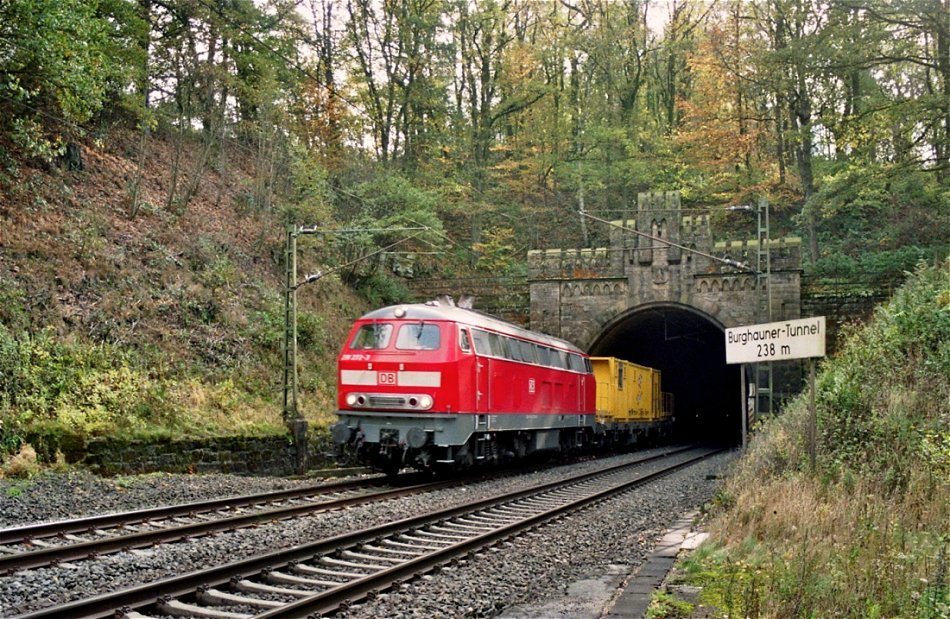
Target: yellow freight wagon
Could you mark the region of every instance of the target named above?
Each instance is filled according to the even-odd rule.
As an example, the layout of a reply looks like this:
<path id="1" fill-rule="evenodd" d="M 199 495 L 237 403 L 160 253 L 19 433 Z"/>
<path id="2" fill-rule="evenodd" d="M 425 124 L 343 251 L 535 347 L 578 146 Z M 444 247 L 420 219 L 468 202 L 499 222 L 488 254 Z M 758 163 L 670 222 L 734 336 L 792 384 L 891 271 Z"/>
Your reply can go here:
<path id="1" fill-rule="evenodd" d="M 611 357 L 592 357 L 591 361 L 597 386 L 597 420 L 602 423 L 656 422 L 668 419 L 672 413 L 672 395 L 661 391 L 661 371 Z"/>

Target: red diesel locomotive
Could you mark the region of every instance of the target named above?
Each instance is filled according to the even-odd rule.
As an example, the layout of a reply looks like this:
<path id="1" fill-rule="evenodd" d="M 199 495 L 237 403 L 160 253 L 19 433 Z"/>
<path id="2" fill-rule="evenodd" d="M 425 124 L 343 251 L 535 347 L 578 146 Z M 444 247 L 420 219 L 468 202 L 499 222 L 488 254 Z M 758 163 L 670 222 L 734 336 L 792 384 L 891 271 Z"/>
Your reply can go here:
<path id="1" fill-rule="evenodd" d="M 527 330 L 477 312 L 434 301 L 423 304 L 396 305 L 371 312 L 357 320 L 338 358 L 338 421 L 331 429 L 334 442 L 357 448 L 360 458 L 389 473 L 408 465 L 422 470 L 463 468 L 478 462 L 522 457 L 536 451 L 578 448 L 589 441 L 595 427 L 595 382 L 588 355 L 569 342 Z"/>

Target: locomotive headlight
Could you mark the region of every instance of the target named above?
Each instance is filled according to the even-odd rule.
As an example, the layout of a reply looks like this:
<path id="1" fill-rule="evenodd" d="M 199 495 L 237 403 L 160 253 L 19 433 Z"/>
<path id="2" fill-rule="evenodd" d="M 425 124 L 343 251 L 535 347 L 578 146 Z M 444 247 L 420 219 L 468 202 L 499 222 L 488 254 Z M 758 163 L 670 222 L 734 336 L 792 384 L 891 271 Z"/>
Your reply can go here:
<path id="1" fill-rule="evenodd" d="M 423 395 L 419 397 L 419 408 L 426 410 L 431 408 L 433 404 L 433 398 L 428 395 Z"/>
<path id="2" fill-rule="evenodd" d="M 403 318 L 406 314 L 406 308 L 402 306 L 401 306 L 394 308 L 394 316 L 397 318 Z"/>
<path id="3" fill-rule="evenodd" d="M 361 394 L 351 393 L 346 396 L 346 401 L 347 405 L 353 407 L 358 406 L 362 406 L 365 402 L 365 397 Z"/>

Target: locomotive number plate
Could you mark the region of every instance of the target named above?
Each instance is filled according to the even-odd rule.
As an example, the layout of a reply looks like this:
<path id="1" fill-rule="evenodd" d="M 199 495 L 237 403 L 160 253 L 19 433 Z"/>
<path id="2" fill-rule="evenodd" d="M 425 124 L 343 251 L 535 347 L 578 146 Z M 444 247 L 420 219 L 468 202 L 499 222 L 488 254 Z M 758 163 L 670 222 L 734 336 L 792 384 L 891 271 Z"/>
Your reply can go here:
<path id="1" fill-rule="evenodd" d="M 397 385 L 397 374 L 394 372 L 378 372 L 378 383 L 381 385 Z"/>

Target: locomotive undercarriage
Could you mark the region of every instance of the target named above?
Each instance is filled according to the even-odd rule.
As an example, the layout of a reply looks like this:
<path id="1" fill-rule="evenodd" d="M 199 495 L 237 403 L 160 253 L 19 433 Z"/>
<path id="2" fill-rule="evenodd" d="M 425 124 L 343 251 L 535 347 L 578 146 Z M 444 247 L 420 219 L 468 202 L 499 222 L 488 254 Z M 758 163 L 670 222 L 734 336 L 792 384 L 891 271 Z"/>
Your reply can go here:
<path id="1" fill-rule="evenodd" d="M 540 453 L 567 453 L 585 449 L 594 444 L 593 417 L 589 415 L 492 415 L 411 415 L 391 413 L 348 415 L 341 411 L 341 420 L 331 428 L 334 441 L 345 454 L 349 454 L 378 470 L 391 474 L 408 467 L 426 471 L 457 471 L 487 464 L 504 463 L 527 458 Z M 539 428 L 516 427 L 532 423 L 543 426 Z"/>

